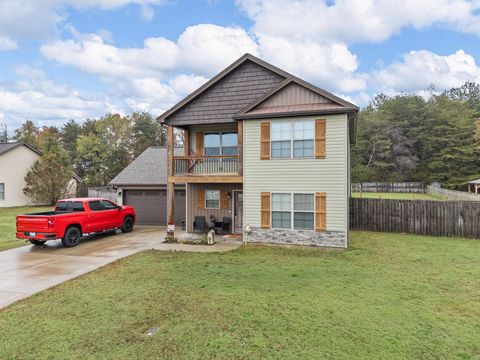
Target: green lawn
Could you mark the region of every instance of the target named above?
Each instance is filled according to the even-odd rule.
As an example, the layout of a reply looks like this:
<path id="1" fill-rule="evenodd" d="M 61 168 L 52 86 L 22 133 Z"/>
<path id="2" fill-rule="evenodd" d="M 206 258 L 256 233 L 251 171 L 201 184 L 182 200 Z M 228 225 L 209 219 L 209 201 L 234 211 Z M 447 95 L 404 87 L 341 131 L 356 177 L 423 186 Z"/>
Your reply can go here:
<path id="1" fill-rule="evenodd" d="M 47 211 L 51 208 L 47 207 L 11 207 L 9 208 L 0 208 L 0 251 L 15 247 L 21 246 L 25 244 L 25 241 L 21 240 L 15 238 L 16 226 L 16 215 L 24 213 L 34 212 L 39 211 Z"/>
<path id="2" fill-rule="evenodd" d="M 352 193 L 352 197 L 357 198 L 365 198 L 388 199 L 395 199 L 418 200 L 442 200 L 442 199 L 433 195 L 428 194 L 414 193 L 385 193 L 363 192 L 361 193 L 357 192 Z"/>
<path id="3" fill-rule="evenodd" d="M 480 241 L 451 238 L 441 238 L 361 232 L 353 232 L 351 248 L 346 251 L 249 246 L 232 252 L 204 254 L 149 251 L 132 256 L 20 302 L 0 312 L 0 359 L 90 358 L 103 359 L 318 359 L 322 358 L 343 359 L 480 359 Z M 155 325 L 159 331 L 151 337 L 146 335 L 147 330 Z"/>

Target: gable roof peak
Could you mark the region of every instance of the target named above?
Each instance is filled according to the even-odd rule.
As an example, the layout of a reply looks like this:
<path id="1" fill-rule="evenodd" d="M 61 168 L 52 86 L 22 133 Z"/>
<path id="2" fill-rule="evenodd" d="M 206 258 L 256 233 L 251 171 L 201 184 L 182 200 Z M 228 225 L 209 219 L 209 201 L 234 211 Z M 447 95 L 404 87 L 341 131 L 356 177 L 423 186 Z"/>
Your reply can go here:
<path id="1" fill-rule="evenodd" d="M 232 114 L 232 118 L 239 118 L 253 108 L 291 83 L 295 83 L 306 88 L 350 111 L 355 110 L 359 110 L 357 106 L 333 94 L 303 80 L 249 53 L 246 53 L 239 58 L 200 87 L 161 115 L 157 117 L 157 121 L 164 122 L 171 116 L 179 110 L 204 93 L 245 63 L 249 61 L 257 65 L 274 73 L 284 80 L 282 81 L 264 94 L 250 103 L 243 109 L 236 113 Z"/>

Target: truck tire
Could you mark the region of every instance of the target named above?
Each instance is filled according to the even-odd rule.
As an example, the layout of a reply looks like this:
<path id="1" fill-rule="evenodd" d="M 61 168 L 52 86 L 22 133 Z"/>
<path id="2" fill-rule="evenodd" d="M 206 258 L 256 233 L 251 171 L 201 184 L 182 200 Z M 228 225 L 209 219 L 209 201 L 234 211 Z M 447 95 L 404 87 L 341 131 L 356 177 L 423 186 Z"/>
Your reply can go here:
<path id="1" fill-rule="evenodd" d="M 124 219 L 121 230 L 123 233 L 127 233 L 132 231 L 134 226 L 134 221 L 133 217 L 129 216 L 128 216 L 124 218 Z"/>
<path id="2" fill-rule="evenodd" d="M 80 229 L 77 227 L 72 226 L 66 230 L 64 237 L 62 239 L 62 244 L 66 247 L 72 247 L 77 246 L 80 241 L 81 235 L 82 235 Z"/>
<path id="3" fill-rule="evenodd" d="M 46 241 L 38 240 L 34 240 L 32 239 L 28 241 L 30 242 L 30 243 L 37 246 L 41 246 L 45 244 Z"/>

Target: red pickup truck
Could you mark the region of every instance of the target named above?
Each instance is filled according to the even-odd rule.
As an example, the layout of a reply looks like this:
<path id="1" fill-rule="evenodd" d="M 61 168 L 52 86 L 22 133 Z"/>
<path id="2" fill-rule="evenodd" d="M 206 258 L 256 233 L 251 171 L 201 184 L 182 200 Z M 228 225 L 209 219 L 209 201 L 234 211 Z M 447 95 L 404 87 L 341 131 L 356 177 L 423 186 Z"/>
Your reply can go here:
<path id="1" fill-rule="evenodd" d="M 129 232 L 133 230 L 135 219 L 135 212 L 133 207 L 129 206 L 120 206 L 106 199 L 98 198 L 77 198 L 73 199 L 66 199 L 58 201 L 54 211 L 18 215 L 16 219 L 16 238 L 29 240 L 34 245 L 42 245 L 48 240 L 52 240 L 61 239 L 64 246 L 70 247 L 77 246 L 82 236 L 94 233 L 102 232 L 107 230 L 120 229 L 124 232 Z"/>

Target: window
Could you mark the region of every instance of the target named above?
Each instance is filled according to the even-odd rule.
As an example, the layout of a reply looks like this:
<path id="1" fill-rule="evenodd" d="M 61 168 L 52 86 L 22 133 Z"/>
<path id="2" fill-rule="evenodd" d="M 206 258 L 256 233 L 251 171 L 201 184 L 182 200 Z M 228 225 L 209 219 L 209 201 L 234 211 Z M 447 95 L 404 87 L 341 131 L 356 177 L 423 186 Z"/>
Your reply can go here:
<path id="1" fill-rule="evenodd" d="M 294 121 L 290 121 L 272 122 L 271 127 L 271 158 L 312 158 L 314 154 L 314 120 L 296 120 Z"/>
<path id="2" fill-rule="evenodd" d="M 222 133 L 221 140 L 222 151 L 222 155 L 237 155 L 238 151 L 238 140 L 237 133 Z"/>
<path id="3" fill-rule="evenodd" d="M 102 205 L 101 207 L 100 201 L 96 200 L 94 201 L 90 201 L 89 203 L 89 207 L 91 211 L 98 211 L 102 210 Z"/>
<path id="4" fill-rule="evenodd" d="M 100 201 L 102 209 L 103 210 L 111 210 L 119 208 L 114 204 L 111 202 L 107 200 L 102 200 Z"/>
<path id="5" fill-rule="evenodd" d="M 279 193 L 272 193 L 272 228 L 308 230 L 314 230 L 314 194 L 301 194 Z"/>
<path id="6" fill-rule="evenodd" d="M 204 151 L 206 156 L 225 155 L 237 155 L 238 151 L 238 140 L 237 133 L 205 133 L 204 138 Z"/>
<path id="7" fill-rule="evenodd" d="M 271 129 L 271 158 L 291 158 L 291 122 L 272 122 Z"/>
<path id="8" fill-rule="evenodd" d="M 0 200 L 5 200 L 5 185 L 4 183 L 0 183 Z"/>
<path id="9" fill-rule="evenodd" d="M 100 211 L 117 209 L 117 206 L 113 203 L 107 200 L 95 200 L 89 202 L 89 207 L 91 211 Z"/>
<path id="10" fill-rule="evenodd" d="M 314 125 L 313 121 L 308 120 L 306 121 L 295 121 L 294 125 L 293 158 L 309 158 L 313 157 L 314 149 Z"/>
<path id="11" fill-rule="evenodd" d="M 84 211 L 84 207 L 83 202 L 77 201 L 61 201 L 63 202 L 58 202 L 55 211 L 59 211 L 59 212 L 63 211 L 68 212 L 82 212 Z"/>
<path id="12" fill-rule="evenodd" d="M 208 209 L 219 209 L 220 207 L 220 191 L 218 190 L 209 190 L 205 191 L 205 208 Z"/>
<path id="13" fill-rule="evenodd" d="M 204 151 L 206 156 L 219 155 L 221 155 L 221 146 L 220 133 L 206 133 L 204 137 Z"/>
<path id="14" fill-rule="evenodd" d="M 294 194 L 294 202 L 293 206 L 294 210 L 294 229 L 314 229 L 314 194 Z"/>
<path id="15" fill-rule="evenodd" d="M 291 229 L 291 194 L 278 193 L 274 193 L 272 196 L 272 228 L 282 228 Z"/>

